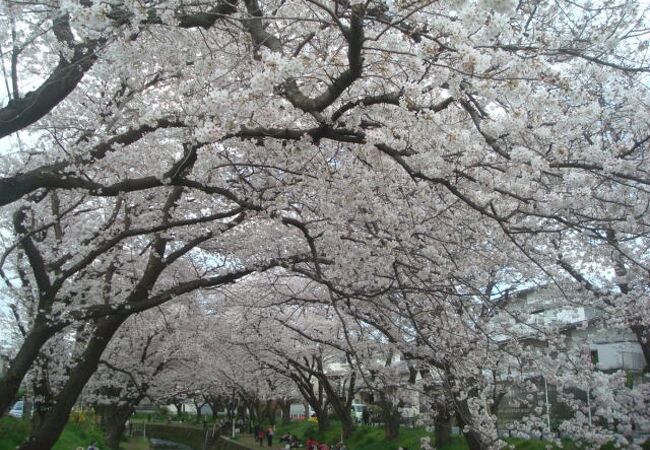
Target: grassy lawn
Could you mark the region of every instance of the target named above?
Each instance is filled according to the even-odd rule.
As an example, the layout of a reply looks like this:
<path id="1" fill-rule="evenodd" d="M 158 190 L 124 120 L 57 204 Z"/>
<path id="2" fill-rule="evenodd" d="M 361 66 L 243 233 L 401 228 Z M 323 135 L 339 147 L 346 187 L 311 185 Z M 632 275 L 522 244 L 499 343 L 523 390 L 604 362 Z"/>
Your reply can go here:
<path id="1" fill-rule="evenodd" d="M 0 417 L 0 450 L 13 450 L 24 441 L 29 431 L 29 427 L 28 423 L 11 417 Z"/>
<path id="2" fill-rule="evenodd" d="M 53 447 L 53 450 L 73 450 L 79 447 L 87 448 L 95 440 L 100 448 L 105 448 L 103 435 L 100 429 L 94 424 L 89 422 L 84 423 L 68 423 L 66 426 L 59 439 Z M 27 438 L 30 428 L 29 422 L 24 421 L 10 417 L 2 417 L 0 420 L 0 450 L 13 450 L 22 443 Z"/>

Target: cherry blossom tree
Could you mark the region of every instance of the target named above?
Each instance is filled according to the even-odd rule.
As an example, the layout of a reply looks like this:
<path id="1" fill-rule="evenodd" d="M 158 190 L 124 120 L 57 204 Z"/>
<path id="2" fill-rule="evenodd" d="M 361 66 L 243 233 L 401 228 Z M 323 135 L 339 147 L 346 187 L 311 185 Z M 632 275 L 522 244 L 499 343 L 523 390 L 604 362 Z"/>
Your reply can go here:
<path id="1" fill-rule="evenodd" d="M 312 283 L 317 294 L 281 288 L 275 307 L 327 310 L 336 318 L 345 352 L 354 356 L 354 325 L 371 327 L 415 368 L 441 386 L 463 421 L 472 449 L 500 446 L 493 409 L 501 394 L 495 378 L 516 359 L 533 363 L 535 351 L 518 338 L 500 341 L 495 337 L 507 327 L 498 311 L 509 286 L 580 284 L 566 291 L 607 310 L 612 323 L 632 327 L 648 358 L 647 236 L 648 174 L 647 10 L 636 1 L 606 2 L 469 1 L 411 2 L 275 1 L 241 0 L 205 4 L 182 2 L 44 4 L 16 1 L 2 4 L 0 40 L 8 100 L 0 110 L 0 136 L 4 136 L 0 185 L 4 250 L 0 266 L 23 342 L 0 385 L 0 407 L 5 408 L 36 358 L 59 336 L 76 326 L 77 353 L 47 415 L 24 448 L 50 448 L 114 334 L 134 314 L 198 290 L 228 284 L 280 265 Z M 300 337 L 314 364 L 298 361 L 326 392 L 333 389 L 318 364 L 337 343 L 328 341 L 314 347 L 323 336 L 295 331 L 320 330 L 317 326 L 287 328 L 288 320 L 260 322 L 258 343 L 269 336 Z M 553 329 L 539 331 L 552 348 L 562 348 Z M 636 395 L 616 397 L 633 411 L 642 389 Z M 566 368 L 566 382 L 590 379 Z M 245 318 L 261 312 L 248 305 L 237 313 Z M 54 367 L 67 358 L 48 351 Z M 343 420 L 346 406 L 333 406 Z M 612 377 L 612 393 L 621 389 Z"/>
<path id="2" fill-rule="evenodd" d="M 130 317 L 120 329 L 102 356 L 97 370 L 86 387 L 85 401 L 95 405 L 95 409 L 101 417 L 101 423 L 106 431 L 106 441 L 109 448 L 117 449 L 127 421 L 139 403 L 153 393 L 151 388 L 157 385 L 157 381 L 171 371 L 186 368 L 191 362 L 184 353 L 185 346 L 196 342 L 196 331 L 190 326 L 193 314 L 190 307 L 175 303 L 155 312 L 150 310 Z"/>

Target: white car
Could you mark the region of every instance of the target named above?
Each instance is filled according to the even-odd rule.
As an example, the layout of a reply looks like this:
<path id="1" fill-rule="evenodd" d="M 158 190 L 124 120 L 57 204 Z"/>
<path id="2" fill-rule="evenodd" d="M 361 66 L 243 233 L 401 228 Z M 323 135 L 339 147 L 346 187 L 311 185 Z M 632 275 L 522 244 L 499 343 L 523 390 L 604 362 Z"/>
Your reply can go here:
<path id="1" fill-rule="evenodd" d="M 23 416 L 23 401 L 19 401 L 14 404 L 14 405 L 8 414 L 13 417 L 20 418 L 24 417 Z"/>

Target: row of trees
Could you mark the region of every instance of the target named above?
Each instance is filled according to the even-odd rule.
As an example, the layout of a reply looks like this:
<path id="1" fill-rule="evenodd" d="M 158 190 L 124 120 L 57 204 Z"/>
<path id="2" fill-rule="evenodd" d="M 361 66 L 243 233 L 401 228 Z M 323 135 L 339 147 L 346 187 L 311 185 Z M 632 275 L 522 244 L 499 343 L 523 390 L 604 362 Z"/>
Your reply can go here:
<path id="1" fill-rule="evenodd" d="M 592 441 L 629 440 L 647 415 L 647 384 L 627 388 L 618 374 L 605 377 L 566 347 L 557 329 L 537 329 L 543 347 L 527 345 L 507 318 L 508 291 L 521 286 L 555 285 L 569 301 L 602 310 L 602 326 L 630 329 L 650 361 L 648 290 L 648 171 L 647 11 L 637 2 L 454 1 L 390 2 L 224 0 L 210 5 L 199 2 L 26 2 L 15 0 L 1 4 L 0 48 L 7 95 L 0 111 L 0 185 L 3 298 L 15 335 L 6 373 L 0 382 L 0 410 L 8 408 L 24 380 L 33 380 L 39 399 L 33 433 L 20 450 L 51 448 L 83 390 L 130 405 L 151 390 L 159 363 L 146 363 L 153 351 L 173 357 L 177 350 L 153 338 L 177 305 L 191 304 L 206 321 L 174 323 L 184 343 L 180 357 L 215 361 L 203 376 L 206 382 L 244 381 L 267 391 L 270 372 L 292 382 L 323 420 L 331 407 L 350 433 L 349 405 L 358 384 L 377 392 L 387 425 L 400 404 L 393 361 L 399 355 L 413 379 L 429 380 L 423 390 L 440 419 L 458 415 L 473 449 L 501 446 L 494 417 L 503 373 L 526 385 L 525 373 L 542 373 L 552 382 L 593 392 L 588 409 L 577 403 L 563 430 Z M 325 362 L 333 348 L 355 369 L 342 386 L 331 385 Z M 117 374 L 126 382 L 116 386 L 100 382 Z M 520 425 L 529 432 L 544 425 L 532 419 Z"/>

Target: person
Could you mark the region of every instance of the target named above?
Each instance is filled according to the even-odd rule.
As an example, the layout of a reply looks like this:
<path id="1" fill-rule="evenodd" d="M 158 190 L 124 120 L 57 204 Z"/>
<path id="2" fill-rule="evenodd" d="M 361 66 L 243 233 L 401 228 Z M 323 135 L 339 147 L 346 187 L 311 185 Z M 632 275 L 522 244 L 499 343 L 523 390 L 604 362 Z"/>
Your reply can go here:
<path id="1" fill-rule="evenodd" d="M 305 445 L 306 449 L 309 450 L 314 450 L 317 444 L 317 441 L 312 438 L 314 437 L 310 437 L 306 440 Z"/>
<path id="2" fill-rule="evenodd" d="M 330 450 L 328 444 L 324 442 L 323 442 L 318 446 L 318 450 Z"/>
<path id="3" fill-rule="evenodd" d="M 265 434 L 263 430 L 264 429 L 259 428 L 257 434 L 257 438 L 259 442 L 260 446 L 264 446 L 263 445 Z"/>
<path id="4" fill-rule="evenodd" d="M 273 446 L 272 445 L 273 435 L 273 429 L 270 425 L 266 433 L 267 441 L 269 447 Z"/>
<path id="5" fill-rule="evenodd" d="M 88 446 L 87 450 L 99 450 L 97 446 L 96 447 L 96 443 L 94 440 L 89 447 Z"/>
<path id="6" fill-rule="evenodd" d="M 364 425 L 368 425 L 370 421 L 370 413 L 368 409 L 366 408 L 364 408 L 362 412 L 362 422 Z"/>

